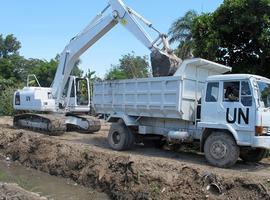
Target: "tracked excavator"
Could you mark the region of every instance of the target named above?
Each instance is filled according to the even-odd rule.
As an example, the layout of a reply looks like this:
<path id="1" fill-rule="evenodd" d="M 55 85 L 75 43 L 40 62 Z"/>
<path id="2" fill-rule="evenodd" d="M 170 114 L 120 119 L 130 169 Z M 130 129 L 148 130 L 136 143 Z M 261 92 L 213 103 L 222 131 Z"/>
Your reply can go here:
<path id="1" fill-rule="evenodd" d="M 58 67 L 52 84 L 49 88 L 39 86 L 31 87 L 27 80 L 27 86 L 22 89 L 15 92 L 13 103 L 15 110 L 24 111 L 24 114 L 19 114 L 14 117 L 14 127 L 31 129 L 41 131 L 51 135 L 56 135 L 61 134 L 68 129 L 89 133 L 98 132 L 101 126 L 100 121 L 96 118 L 88 115 L 91 106 L 89 82 L 88 78 L 81 78 L 70 76 L 72 70 L 75 63 L 81 55 L 108 32 L 118 24 L 122 25 L 129 31 L 151 51 L 151 59 L 153 76 L 166 76 L 173 75 L 179 65 L 181 60 L 175 56 L 170 48 L 166 35 L 158 31 L 151 23 L 125 4 L 122 0 L 110 0 L 105 9 L 94 18 L 86 28 L 72 39 L 61 54 Z M 148 27 L 157 33 L 157 38 L 153 40 L 143 27 Z M 34 78 L 38 84 L 38 81 L 35 76 L 32 74 L 29 80 Z"/>

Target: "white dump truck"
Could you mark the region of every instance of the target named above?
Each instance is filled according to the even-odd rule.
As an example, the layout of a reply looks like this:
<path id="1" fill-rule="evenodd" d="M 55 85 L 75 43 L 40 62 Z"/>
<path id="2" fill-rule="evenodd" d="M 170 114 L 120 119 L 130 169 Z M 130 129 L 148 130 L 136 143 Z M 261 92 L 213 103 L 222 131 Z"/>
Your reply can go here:
<path id="1" fill-rule="evenodd" d="M 266 78 L 254 75 L 244 74 L 224 74 L 231 71 L 232 68 L 199 58 L 184 61 L 173 76 L 163 77 L 156 77 L 128 80 L 97 82 L 94 84 L 93 103 L 96 112 L 107 117 L 108 121 L 113 123 L 108 136 L 108 141 L 112 149 L 117 150 L 125 150 L 131 148 L 137 137 L 152 137 L 153 141 L 160 142 L 163 140 L 176 143 L 199 142 L 201 147 L 201 151 L 204 152 L 206 158 L 212 165 L 220 167 L 229 167 L 235 164 L 239 157 L 244 161 L 253 162 L 257 162 L 264 158 L 270 146 L 270 80 Z"/>

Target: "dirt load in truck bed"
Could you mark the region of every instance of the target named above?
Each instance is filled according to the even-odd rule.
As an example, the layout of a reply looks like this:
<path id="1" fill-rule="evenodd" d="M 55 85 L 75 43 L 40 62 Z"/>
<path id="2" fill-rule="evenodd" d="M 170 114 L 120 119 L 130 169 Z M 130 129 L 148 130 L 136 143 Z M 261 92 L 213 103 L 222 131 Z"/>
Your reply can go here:
<path id="1" fill-rule="evenodd" d="M 109 149 L 106 139 L 109 126 L 104 124 L 102 129 L 98 134 L 89 135 L 74 133 L 66 133 L 62 136 L 52 137 L 29 131 L 15 129 L 11 127 L 12 118 L 0 118 L 0 154 L 11 158 L 26 166 L 46 172 L 53 175 L 71 178 L 78 183 L 86 186 L 90 186 L 105 192 L 113 199 L 222 199 L 270 199 L 268 191 L 270 188 L 270 159 L 264 159 L 261 163 L 257 164 L 244 163 L 239 160 L 237 164 L 231 169 L 221 169 L 209 166 L 205 160 L 203 155 L 199 153 L 175 152 L 140 146 L 135 146 L 133 150 L 125 152 L 116 152 Z"/>

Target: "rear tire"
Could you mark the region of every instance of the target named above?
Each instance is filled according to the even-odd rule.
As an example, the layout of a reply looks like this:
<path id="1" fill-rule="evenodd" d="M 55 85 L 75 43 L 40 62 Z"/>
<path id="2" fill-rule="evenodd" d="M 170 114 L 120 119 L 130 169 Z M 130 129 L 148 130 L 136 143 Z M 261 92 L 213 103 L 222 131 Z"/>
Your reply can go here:
<path id="1" fill-rule="evenodd" d="M 208 162 L 212 165 L 223 168 L 227 168 L 232 166 L 237 162 L 239 155 L 240 151 L 233 137 L 230 135 L 226 133 L 222 132 L 213 132 L 206 140 L 204 146 L 204 150 L 205 156 Z"/>
<path id="2" fill-rule="evenodd" d="M 262 160 L 264 158 L 265 158 L 268 152 L 266 149 L 257 148 L 253 149 L 249 148 L 250 149 L 242 149 L 240 153 L 240 157 L 243 161 L 248 162 L 258 162 Z"/>
<path id="3" fill-rule="evenodd" d="M 113 150 L 121 151 L 130 149 L 133 147 L 135 140 L 134 134 L 132 132 L 125 124 L 123 121 L 124 120 L 120 120 L 116 123 L 113 123 L 111 126 L 107 139 L 110 146 Z"/>

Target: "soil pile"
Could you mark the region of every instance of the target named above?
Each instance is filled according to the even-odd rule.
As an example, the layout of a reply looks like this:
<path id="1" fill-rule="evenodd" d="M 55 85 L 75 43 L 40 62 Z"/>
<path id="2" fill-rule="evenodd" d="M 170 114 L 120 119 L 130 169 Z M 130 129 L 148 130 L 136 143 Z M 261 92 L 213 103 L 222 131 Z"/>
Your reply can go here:
<path id="1" fill-rule="evenodd" d="M 23 130 L 17 130 L 7 126 L 3 126 L 0 130 L 0 152 L 2 155 L 17 161 L 26 166 L 49 173 L 49 174 L 59 176 L 70 178 L 78 183 L 86 186 L 90 186 L 98 190 L 106 192 L 112 199 L 219 199 L 270 199 L 268 191 L 269 184 L 265 181 L 259 179 L 255 179 L 254 176 L 246 176 L 231 174 L 217 173 L 216 170 L 207 170 L 187 163 L 175 161 L 157 157 L 149 157 L 142 155 L 131 154 L 127 152 L 115 152 L 105 147 L 93 145 L 93 143 L 85 144 L 74 141 L 70 138 L 68 140 L 60 137 L 50 137 L 41 134 Z M 95 136 L 90 136 L 96 139 Z"/>

